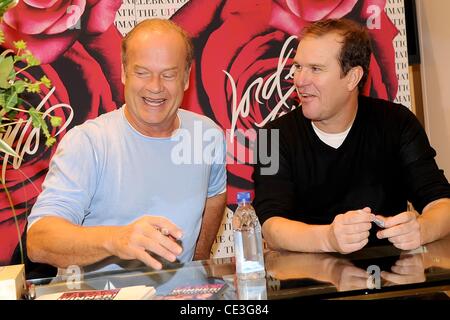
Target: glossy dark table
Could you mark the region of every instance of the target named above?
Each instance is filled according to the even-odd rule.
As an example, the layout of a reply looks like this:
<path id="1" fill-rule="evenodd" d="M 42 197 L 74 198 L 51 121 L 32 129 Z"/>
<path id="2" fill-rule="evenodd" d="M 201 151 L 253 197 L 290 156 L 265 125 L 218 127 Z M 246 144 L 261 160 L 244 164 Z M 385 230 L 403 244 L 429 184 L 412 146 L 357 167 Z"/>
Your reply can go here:
<path id="1" fill-rule="evenodd" d="M 76 267 L 66 270 L 57 277 L 28 280 L 29 285 L 33 285 L 36 298 L 44 294 L 74 290 L 83 290 L 117 288 L 135 285 L 155 286 L 158 296 L 168 295 L 174 288 L 212 284 L 225 284 L 221 292 L 207 297 L 211 299 L 231 300 L 238 299 L 270 299 L 409 299 L 450 299 L 450 236 L 412 251 L 401 251 L 392 246 L 368 247 L 348 255 L 316 253 L 318 254 L 267 251 L 265 255 L 266 279 L 259 282 L 237 282 L 234 276 L 234 261 L 230 258 L 195 261 L 184 264 L 165 264 L 163 271 L 155 271 L 135 261 L 121 261 L 110 259 L 81 270 Z M 205 297 L 185 295 L 187 299 L 201 299 Z M 116 270 L 104 270 L 116 262 Z"/>

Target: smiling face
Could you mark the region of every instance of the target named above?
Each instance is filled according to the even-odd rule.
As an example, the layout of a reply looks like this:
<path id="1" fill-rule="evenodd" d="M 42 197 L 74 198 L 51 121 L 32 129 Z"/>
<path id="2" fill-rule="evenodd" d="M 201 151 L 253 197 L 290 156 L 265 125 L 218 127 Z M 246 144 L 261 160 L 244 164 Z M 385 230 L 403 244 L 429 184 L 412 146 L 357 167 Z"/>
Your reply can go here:
<path id="1" fill-rule="evenodd" d="M 294 60 L 294 83 L 301 101 L 303 114 L 307 118 L 311 120 L 321 129 L 329 133 L 345 131 L 351 123 L 356 113 L 358 92 L 357 87 L 360 78 L 360 70 L 357 68 L 350 70 L 346 75 L 342 75 L 341 67 L 338 59 L 342 45 L 340 35 L 333 32 L 319 37 L 311 36 L 307 36 L 300 41 Z"/>
<path id="2" fill-rule="evenodd" d="M 189 71 L 186 65 L 186 48 L 182 37 L 175 31 L 168 29 L 154 29 L 150 31 L 140 30 L 128 41 L 126 56 L 126 64 L 122 66 L 122 81 L 125 86 L 125 116 L 132 126 L 142 134 L 153 137 L 169 137 L 179 125 L 177 111 L 182 101 L 184 93 L 189 84 Z"/>

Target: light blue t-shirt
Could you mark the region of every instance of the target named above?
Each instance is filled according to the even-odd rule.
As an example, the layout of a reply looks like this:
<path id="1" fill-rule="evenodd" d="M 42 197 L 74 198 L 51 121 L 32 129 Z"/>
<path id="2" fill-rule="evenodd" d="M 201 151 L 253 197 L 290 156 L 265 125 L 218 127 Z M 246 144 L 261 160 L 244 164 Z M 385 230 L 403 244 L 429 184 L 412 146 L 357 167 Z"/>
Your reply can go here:
<path id="1" fill-rule="evenodd" d="M 182 246 L 184 251 L 179 258 L 180 263 L 192 260 L 201 225 L 201 221 L 206 199 L 222 192 L 226 189 L 225 146 L 223 131 L 209 118 L 179 108 L 180 127 L 168 138 L 153 138 L 145 136 L 136 131 L 126 120 L 123 108 L 102 115 L 70 130 L 61 141 L 49 167 L 49 171 L 42 186 L 43 190 L 39 196 L 28 218 L 29 226 L 37 219 L 44 216 L 60 216 L 77 225 L 89 226 L 126 225 L 144 215 L 164 216 L 172 221 L 183 230 Z"/>

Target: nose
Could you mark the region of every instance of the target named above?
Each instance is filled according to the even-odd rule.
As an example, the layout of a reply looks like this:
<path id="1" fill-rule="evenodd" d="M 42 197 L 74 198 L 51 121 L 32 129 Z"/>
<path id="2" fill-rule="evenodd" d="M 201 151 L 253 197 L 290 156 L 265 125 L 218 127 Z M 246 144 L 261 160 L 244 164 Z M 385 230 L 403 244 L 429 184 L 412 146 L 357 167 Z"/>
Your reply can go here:
<path id="1" fill-rule="evenodd" d="M 151 92 L 153 93 L 157 93 L 161 92 L 163 87 L 162 84 L 161 79 L 158 75 L 154 75 L 150 77 L 149 78 L 146 84 L 146 89 Z"/>
<path id="2" fill-rule="evenodd" d="M 310 80 L 310 76 L 308 71 L 306 68 L 302 68 L 297 70 L 296 71 L 294 74 L 294 85 L 298 88 L 302 87 L 309 84 Z"/>

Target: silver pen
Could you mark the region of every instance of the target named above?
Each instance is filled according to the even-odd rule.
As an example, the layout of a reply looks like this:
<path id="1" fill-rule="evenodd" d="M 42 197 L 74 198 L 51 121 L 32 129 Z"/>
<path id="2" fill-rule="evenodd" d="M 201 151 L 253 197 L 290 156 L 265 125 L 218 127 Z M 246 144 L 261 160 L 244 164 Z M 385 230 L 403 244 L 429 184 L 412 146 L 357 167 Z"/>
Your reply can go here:
<path id="1" fill-rule="evenodd" d="M 385 226 L 384 221 L 380 220 L 381 219 L 373 218 L 375 219 L 371 222 L 374 222 L 377 226 L 381 228 L 385 228 Z M 362 210 L 357 210 L 361 213 L 367 213 Z"/>

